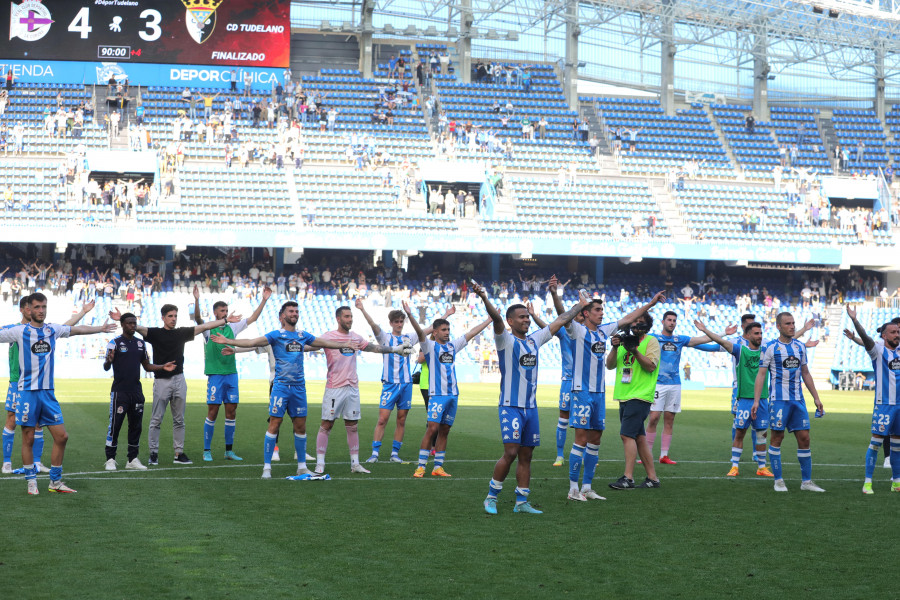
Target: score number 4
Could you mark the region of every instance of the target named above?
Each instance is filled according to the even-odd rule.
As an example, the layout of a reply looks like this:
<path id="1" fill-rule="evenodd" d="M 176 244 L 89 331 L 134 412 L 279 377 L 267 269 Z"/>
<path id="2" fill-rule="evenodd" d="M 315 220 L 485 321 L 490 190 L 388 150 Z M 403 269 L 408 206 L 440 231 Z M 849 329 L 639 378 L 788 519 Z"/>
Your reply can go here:
<path id="1" fill-rule="evenodd" d="M 161 37 L 161 15 L 159 11 L 152 9 L 146 9 L 140 13 L 140 18 L 145 19 L 144 30 L 138 32 L 139 37 L 145 41 L 155 41 Z M 92 30 L 92 26 L 90 24 L 89 7 L 83 7 L 78 12 L 68 27 L 68 31 L 80 34 L 81 39 L 87 39 Z"/>

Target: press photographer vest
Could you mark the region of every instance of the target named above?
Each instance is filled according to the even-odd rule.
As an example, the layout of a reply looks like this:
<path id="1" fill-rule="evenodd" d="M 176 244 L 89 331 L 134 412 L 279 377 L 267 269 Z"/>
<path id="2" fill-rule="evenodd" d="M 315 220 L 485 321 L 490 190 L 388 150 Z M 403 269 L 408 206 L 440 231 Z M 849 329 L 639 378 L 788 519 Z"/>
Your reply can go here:
<path id="1" fill-rule="evenodd" d="M 653 403 L 660 363 L 657 359 L 656 368 L 651 372 L 646 372 L 634 358 L 622 345 L 617 346 L 617 363 L 614 393 L 614 399 L 618 401 L 625 401 L 635 399 Z M 651 336 L 646 334 L 639 344 L 637 348 L 642 354 L 646 355 L 647 347 L 651 340 L 656 340 Z M 629 383 L 623 383 L 622 378 L 624 369 L 631 369 L 631 379 Z"/>

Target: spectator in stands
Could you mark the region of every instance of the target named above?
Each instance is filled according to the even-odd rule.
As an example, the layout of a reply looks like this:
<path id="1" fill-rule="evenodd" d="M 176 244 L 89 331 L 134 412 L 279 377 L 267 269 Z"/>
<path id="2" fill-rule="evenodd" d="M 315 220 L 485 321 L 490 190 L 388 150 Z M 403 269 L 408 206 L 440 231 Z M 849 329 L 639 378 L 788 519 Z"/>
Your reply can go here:
<path id="1" fill-rule="evenodd" d="M 112 112 L 110 116 L 111 134 L 114 137 L 118 137 L 119 133 L 119 125 L 121 116 L 118 110 Z"/>
<path id="2" fill-rule="evenodd" d="M 243 95 L 249 98 L 251 95 L 252 85 L 253 81 L 253 77 L 250 71 L 245 71 L 243 78 L 244 87 L 243 90 Z"/>
<path id="3" fill-rule="evenodd" d="M 856 149 L 856 157 L 855 159 L 857 163 L 862 163 L 865 149 L 865 145 L 864 141 L 860 139 L 857 144 Z"/>
<path id="4" fill-rule="evenodd" d="M 425 75 L 422 63 L 421 61 L 417 61 L 416 66 L 416 78 L 420 87 L 425 86 Z"/>
<path id="5" fill-rule="evenodd" d="M 755 119 L 753 115 L 749 114 L 745 119 L 746 131 L 752 134 L 755 130 Z"/>
<path id="6" fill-rule="evenodd" d="M 522 81 L 522 86 L 525 93 L 529 93 L 531 88 L 531 74 L 527 67 L 523 68 Z"/>
<path id="7" fill-rule="evenodd" d="M 0 93 L 0 117 L 4 116 L 5 110 L 9 103 L 9 96 L 7 90 L 2 90 Z"/>
<path id="8" fill-rule="evenodd" d="M 221 93 L 217 93 L 214 95 L 200 95 L 203 101 L 204 107 L 204 115 L 207 120 L 212 116 L 212 110 L 213 102 Z M 193 110 L 193 105 L 192 110 L 191 118 L 194 119 Z"/>
<path id="9" fill-rule="evenodd" d="M 7 71 L 5 78 L 6 84 L 6 90 L 8 91 L 12 90 L 15 77 L 12 67 L 10 66 Z"/>

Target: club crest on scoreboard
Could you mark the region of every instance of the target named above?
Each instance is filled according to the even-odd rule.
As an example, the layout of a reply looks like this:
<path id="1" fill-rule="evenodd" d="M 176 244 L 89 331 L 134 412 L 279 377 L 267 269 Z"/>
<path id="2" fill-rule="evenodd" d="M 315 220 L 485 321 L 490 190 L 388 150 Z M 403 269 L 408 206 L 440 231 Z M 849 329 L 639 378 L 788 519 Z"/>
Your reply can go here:
<path id="1" fill-rule="evenodd" d="M 189 34 L 198 44 L 202 44 L 210 38 L 215 28 L 216 22 L 216 9 L 221 5 L 224 0 L 181 0 L 186 8 L 185 24 Z"/>
<path id="2" fill-rule="evenodd" d="M 39 0 L 27 0 L 17 5 L 11 1 L 10 25 L 9 40 L 17 37 L 25 41 L 36 41 L 42 38 L 48 33 L 53 20 L 49 9 Z"/>
<path id="3" fill-rule="evenodd" d="M 112 76 L 117 82 L 122 82 L 129 78 L 123 68 L 116 63 L 101 63 L 102 67 L 96 67 L 97 84 L 106 84 Z"/>

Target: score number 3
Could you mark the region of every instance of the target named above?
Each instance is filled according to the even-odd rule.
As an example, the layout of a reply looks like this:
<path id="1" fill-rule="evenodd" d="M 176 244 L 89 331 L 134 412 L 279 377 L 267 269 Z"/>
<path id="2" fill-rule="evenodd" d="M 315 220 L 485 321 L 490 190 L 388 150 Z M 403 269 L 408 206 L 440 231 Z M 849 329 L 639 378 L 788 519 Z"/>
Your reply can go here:
<path id="1" fill-rule="evenodd" d="M 138 32 L 139 37 L 145 41 L 155 41 L 161 37 L 161 15 L 159 11 L 152 9 L 146 9 L 140 13 L 140 18 L 145 19 L 144 30 Z M 83 7 L 78 12 L 68 27 L 68 31 L 80 34 L 81 39 L 87 39 L 92 30 L 90 24 L 89 7 Z"/>

